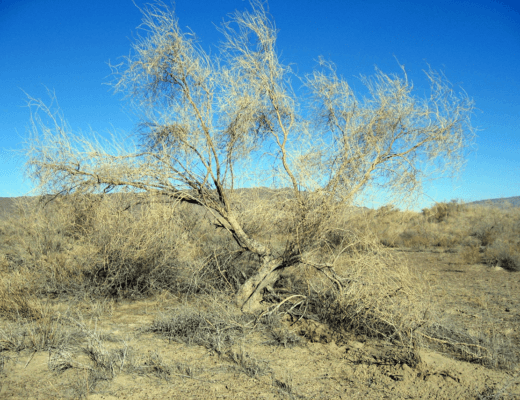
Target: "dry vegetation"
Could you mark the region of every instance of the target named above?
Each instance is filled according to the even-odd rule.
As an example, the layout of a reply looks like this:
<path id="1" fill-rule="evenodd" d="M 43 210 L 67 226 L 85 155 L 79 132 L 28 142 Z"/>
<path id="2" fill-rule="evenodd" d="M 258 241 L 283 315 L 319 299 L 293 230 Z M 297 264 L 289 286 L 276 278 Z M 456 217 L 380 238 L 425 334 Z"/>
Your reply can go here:
<path id="1" fill-rule="evenodd" d="M 387 206 L 377 210 L 348 209 L 336 218 L 338 226 L 320 251 L 337 254 L 333 269 L 300 264 L 287 269 L 277 283 L 263 292 L 263 308 L 254 313 L 243 313 L 234 305 L 233 294 L 255 269 L 256 260 L 250 258 L 197 206 L 166 203 L 153 197 L 128 195 L 21 199 L 13 214 L 0 225 L 1 282 L 0 293 L 0 352 L 4 386 L 16 397 L 24 394 L 13 389 L 13 372 L 22 376 L 34 358 L 47 353 L 46 367 L 50 378 L 60 389 L 45 396 L 73 398 L 124 392 L 122 381 L 140 378 L 160 379 L 164 390 L 173 382 L 197 381 L 198 388 L 185 389 L 194 396 L 213 397 L 225 390 L 217 382 L 235 381 L 240 387 L 242 376 L 255 380 L 261 388 L 250 387 L 244 392 L 229 391 L 236 397 L 270 393 L 274 397 L 339 397 L 339 393 L 330 392 L 332 382 L 311 385 L 315 392 L 294 376 L 290 361 L 280 370 L 277 353 L 266 350 L 274 346 L 297 353 L 285 355 L 297 359 L 310 348 L 320 355 L 319 344 L 345 368 L 335 374 L 351 397 L 377 398 L 382 391 L 392 398 L 407 395 L 440 398 L 454 396 L 485 399 L 515 397 L 517 380 L 506 376 L 517 368 L 519 335 L 497 331 L 490 300 L 476 298 L 472 315 L 482 314 L 476 331 L 440 312 L 449 299 L 443 279 L 429 280 L 427 262 L 421 271 L 411 267 L 417 259 L 407 255 L 443 254 L 461 266 L 487 262 L 489 271 L 499 263 L 511 273 L 517 269 L 518 245 L 510 238 L 518 238 L 519 210 L 469 206 L 456 203 L 439 204 L 420 213 L 402 212 Z M 439 371 L 427 363 L 439 362 L 431 349 L 465 362 L 480 364 L 491 369 L 477 382 L 461 383 L 463 371 L 457 364 Z M 256 234 L 283 252 L 283 235 L 257 221 Z M 192 351 L 193 346 L 204 349 L 199 358 L 191 361 L 170 355 L 169 347 L 182 346 L 174 352 Z M 243 191 L 249 205 L 265 200 L 266 191 Z M 456 387 L 431 388 L 433 378 L 454 380 Z M 508 251 L 497 255 L 496 243 L 508 243 Z M 389 383 L 403 380 L 417 389 L 398 387 Z M 127 322 L 116 329 L 112 321 L 116 315 Z M 500 234 L 481 234 L 486 228 Z M 305 356 L 317 365 L 323 360 Z M 417 383 L 409 380 L 414 376 L 423 376 Z M 207 392 L 209 386 L 217 385 L 218 390 Z M 215 362 L 203 357 L 205 351 Z M 467 250 L 477 248 L 475 255 Z"/>
<path id="2" fill-rule="evenodd" d="M 512 271 L 520 271 L 520 207 L 505 207 L 501 208 L 490 205 L 465 205 L 455 201 L 448 203 L 439 203 L 428 209 L 424 209 L 421 213 L 403 212 L 391 207 L 383 207 L 376 211 L 370 211 L 374 216 L 374 223 L 371 229 L 376 232 L 384 246 L 417 249 L 429 248 L 433 246 L 453 249 L 459 254 L 461 261 L 471 264 L 484 263 L 490 266 L 500 267 Z"/>
<path id="3" fill-rule="evenodd" d="M 249 12 L 236 12 L 220 27 L 224 38 L 217 57 L 204 52 L 191 34 L 182 33 L 174 13 L 160 3 L 143 10 L 143 32 L 125 63 L 115 69 L 115 89 L 128 95 L 142 117 L 137 142 L 78 135 L 72 131 L 59 111 L 33 98 L 32 130 L 27 149 L 27 172 L 39 191 L 37 197 L 22 199 L 0 226 L 0 366 L 3 370 L 1 395 L 24 396 L 27 390 L 36 396 L 80 398 L 102 396 L 142 398 L 146 389 L 150 398 L 216 397 L 315 398 L 447 397 L 498 398 L 518 393 L 515 378 L 506 379 L 517 366 L 516 336 L 499 333 L 482 323 L 480 330 L 466 328 L 440 313 L 448 296 L 438 296 L 438 288 L 449 289 L 416 262 L 410 250 L 457 256 L 459 263 L 486 263 L 513 271 L 519 270 L 518 211 L 467 207 L 456 203 L 440 204 L 421 213 L 401 212 L 391 207 L 366 211 L 352 205 L 367 189 L 383 188 L 386 195 L 402 198 L 419 190 L 424 171 L 456 172 L 474 135 L 469 119 L 474 105 L 464 92 L 457 93 L 442 75 L 429 70 L 430 94 L 424 98 L 417 97 L 403 67 L 402 76 L 377 73 L 362 79 L 367 95 L 356 95 L 334 65 L 321 59 L 319 69 L 301 79 L 305 95 L 298 97 L 290 84 L 295 73 L 280 62 L 275 45 L 277 30 L 263 3 L 252 0 Z M 16 379 L 33 376 L 50 381 L 53 389 L 32 388 Z M 443 351 L 454 358 L 473 363 L 472 381 L 466 380 L 467 365 L 426 350 Z M 493 302 L 480 299 L 490 313 Z"/>

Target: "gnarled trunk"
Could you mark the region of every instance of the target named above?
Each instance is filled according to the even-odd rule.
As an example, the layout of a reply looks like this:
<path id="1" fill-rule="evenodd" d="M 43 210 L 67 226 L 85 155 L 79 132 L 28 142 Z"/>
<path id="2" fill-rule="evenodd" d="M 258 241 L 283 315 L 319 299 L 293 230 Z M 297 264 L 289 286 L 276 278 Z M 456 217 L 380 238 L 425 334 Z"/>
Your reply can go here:
<path id="1" fill-rule="evenodd" d="M 267 256 L 263 258 L 262 267 L 242 285 L 236 295 L 237 305 L 241 307 L 242 311 L 253 311 L 261 307 L 260 302 L 262 298 L 263 289 L 270 285 L 273 285 L 280 277 L 280 273 L 283 268 L 280 259 L 274 259 L 271 257 Z"/>

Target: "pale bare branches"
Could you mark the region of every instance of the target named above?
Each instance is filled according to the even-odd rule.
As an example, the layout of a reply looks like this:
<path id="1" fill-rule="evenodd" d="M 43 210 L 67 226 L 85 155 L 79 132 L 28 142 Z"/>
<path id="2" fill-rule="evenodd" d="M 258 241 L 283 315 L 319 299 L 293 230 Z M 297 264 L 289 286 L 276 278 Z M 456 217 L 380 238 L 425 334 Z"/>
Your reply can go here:
<path id="1" fill-rule="evenodd" d="M 433 71 L 426 72 L 431 84 L 430 98 L 424 99 L 417 98 L 412 93 L 413 86 L 409 81 L 404 68 L 402 77 L 395 75 L 386 75 L 378 69 L 373 77 L 362 77 L 362 81 L 368 89 L 369 97 L 357 98 L 346 81 L 337 75 L 335 67 L 329 63 L 322 62 L 326 72 L 318 71 L 307 77 L 306 83 L 314 95 L 315 102 L 313 106 L 317 124 L 330 138 L 333 145 L 326 161 L 333 172 L 328 183 L 330 189 L 344 192 L 350 198 L 372 181 L 391 192 L 397 192 L 400 196 L 419 187 L 423 174 L 429 165 L 436 165 L 436 174 L 459 169 L 464 156 L 463 151 L 472 140 L 474 135 L 469 120 L 473 105 L 465 93 L 456 94 L 447 81 Z"/>

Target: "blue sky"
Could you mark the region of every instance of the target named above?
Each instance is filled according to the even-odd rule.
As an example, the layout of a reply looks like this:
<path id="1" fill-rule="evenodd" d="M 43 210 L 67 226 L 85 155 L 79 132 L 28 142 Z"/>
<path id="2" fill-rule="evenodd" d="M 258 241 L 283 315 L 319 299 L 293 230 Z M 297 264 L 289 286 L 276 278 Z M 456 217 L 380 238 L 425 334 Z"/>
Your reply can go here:
<path id="1" fill-rule="evenodd" d="M 484 0 L 474 1 L 286 0 L 270 0 L 269 9 L 279 30 L 278 47 L 284 62 L 292 64 L 293 69 L 302 75 L 311 71 L 319 55 L 336 63 L 338 71 L 355 85 L 360 74 L 371 75 L 376 65 L 386 73 L 400 72 L 396 60 L 405 65 L 409 76 L 420 90 L 425 81 L 422 71 L 429 64 L 434 70 L 441 70 L 452 83 L 461 86 L 475 102 L 477 108 L 472 121 L 478 129 L 475 150 L 470 154 L 464 171 L 457 180 L 440 180 L 427 185 L 421 206 L 455 198 L 467 201 L 520 195 L 520 7 L 512 2 Z M 128 55 L 141 19 L 141 13 L 130 0 L 91 0 L 84 2 L 57 0 L 0 0 L 0 197 L 25 195 L 32 186 L 23 180 L 23 156 L 12 150 L 20 150 L 29 125 L 30 113 L 24 91 L 33 97 L 47 100 L 46 87 L 54 91 L 67 120 L 74 130 L 104 134 L 114 130 L 131 133 L 135 120 L 124 101 L 105 84 L 111 81 L 109 62 L 118 63 L 120 56 Z M 181 27 L 191 27 L 207 49 L 221 38 L 215 27 L 228 13 L 249 7 L 246 0 L 177 0 L 175 8 Z M 146 2 L 136 1 L 139 6 Z"/>

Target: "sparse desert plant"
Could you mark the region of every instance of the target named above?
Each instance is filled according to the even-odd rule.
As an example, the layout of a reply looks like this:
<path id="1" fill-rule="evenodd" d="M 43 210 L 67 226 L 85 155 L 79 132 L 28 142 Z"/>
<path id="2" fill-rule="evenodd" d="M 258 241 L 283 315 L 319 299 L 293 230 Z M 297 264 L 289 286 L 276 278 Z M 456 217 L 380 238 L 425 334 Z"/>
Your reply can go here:
<path id="1" fill-rule="evenodd" d="M 427 343 L 432 348 L 444 351 L 461 360 L 481 364 L 493 368 L 513 370 L 518 366 L 520 360 L 511 340 L 503 335 L 498 334 L 484 335 L 471 335 L 450 323 L 440 321 L 431 323 L 425 326 L 420 335 Z"/>
<path id="2" fill-rule="evenodd" d="M 125 364 L 126 355 L 128 351 L 126 344 L 124 347 L 115 349 L 108 349 L 103 342 L 93 335 L 89 340 L 87 344 L 83 349 L 83 351 L 93 363 L 94 369 L 104 372 L 104 378 L 107 380 L 111 380 L 116 374 L 122 370 Z"/>
<path id="3" fill-rule="evenodd" d="M 288 329 L 284 327 L 280 327 L 278 328 L 274 328 L 270 329 L 268 333 L 271 339 L 267 343 L 275 346 L 292 347 L 301 345 L 303 342 L 303 338 Z"/>
<path id="4" fill-rule="evenodd" d="M 2 373 L 6 364 L 10 359 L 11 358 L 4 354 L 2 354 L 0 352 L 0 373 Z"/>
<path id="5" fill-rule="evenodd" d="M 236 343 L 237 339 L 244 336 L 246 330 L 248 330 L 248 326 L 252 326 L 253 317 L 235 316 L 227 314 L 221 307 L 211 307 L 207 311 L 184 305 L 176 308 L 165 314 L 159 314 L 151 325 L 144 330 L 164 335 L 170 340 L 174 340 L 183 343 L 203 346 L 220 355 L 224 354 L 232 345 Z"/>
<path id="6" fill-rule="evenodd" d="M 275 388 L 282 394 L 287 395 L 292 399 L 294 396 L 293 397 L 294 391 L 294 386 L 292 380 L 293 380 L 291 376 L 286 372 L 284 378 L 277 379 L 273 374 L 272 377 L 272 383 Z"/>
<path id="7" fill-rule="evenodd" d="M 273 310 L 262 314 L 259 316 L 260 322 L 266 327 L 266 335 L 268 339 L 265 343 L 274 346 L 293 347 L 302 345 L 304 342 L 303 338 L 287 328 L 282 319 L 283 314 L 279 312 L 281 307 L 276 306 Z M 295 308 L 289 308 L 287 314 L 288 314 Z M 287 304 L 291 305 L 293 304 L 289 303 Z"/>
<path id="8" fill-rule="evenodd" d="M 152 374 L 162 379 L 169 380 L 174 371 L 174 367 L 165 362 L 158 352 L 154 351 L 149 353 L 143 364 L 141 368 L 145 370 L 143 371 L 148 374 Z"/>
<path id="9" fill-rule="evenodd" d="M 267 374 L 267 367 L 265 363 L 257 360 L 248 353 L 247 353 L 242 345 L 238 351 L 231 349 L 226 353 L 230 361 L 234 363 L 240 371 L 244 373 L 248 376 L 252 378 L 256 378 L 263 375 Z"/>

